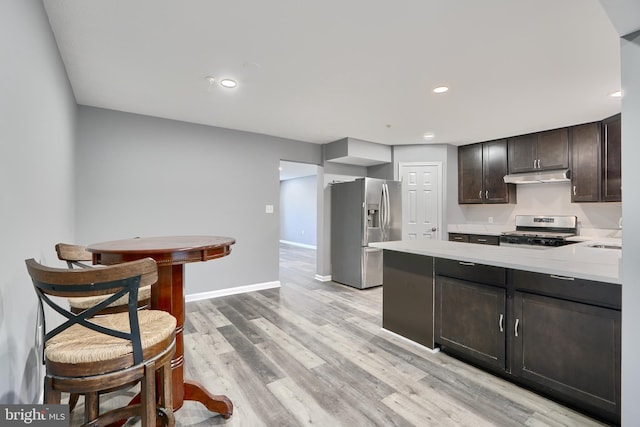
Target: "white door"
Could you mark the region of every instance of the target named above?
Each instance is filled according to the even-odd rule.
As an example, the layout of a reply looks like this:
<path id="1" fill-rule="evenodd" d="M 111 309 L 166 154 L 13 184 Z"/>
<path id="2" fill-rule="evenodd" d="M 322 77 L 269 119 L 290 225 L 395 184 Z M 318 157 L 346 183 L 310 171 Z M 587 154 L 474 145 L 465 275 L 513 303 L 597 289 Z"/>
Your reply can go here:
<path id="1" fill-rule="evenodd" d="M 402 230 L 403 240 L 432 239 L 440 239 L 442 235 L 441 227 L 442 181 L 441 163 L 399 163 L 399 174 L 402 186 L 403 226 Z"/>

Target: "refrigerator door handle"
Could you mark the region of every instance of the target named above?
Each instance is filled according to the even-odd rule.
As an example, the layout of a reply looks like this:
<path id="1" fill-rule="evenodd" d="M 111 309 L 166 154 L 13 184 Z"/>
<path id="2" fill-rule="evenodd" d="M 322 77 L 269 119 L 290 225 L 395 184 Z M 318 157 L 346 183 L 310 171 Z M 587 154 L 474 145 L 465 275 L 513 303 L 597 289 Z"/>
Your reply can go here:
<path id="1" fill-rule="evenodd" d="M 387 234 L 387 218 L 388 214 L 387 195 L 387 184 L 383 182 L 382 187 L 381 201 L 380 212 L 380 225 L 382 237 L 382 242 L 387 240 L 386 232 Z"/>
<path id="2" fill-rule="evenodd" d="M 362 219 L 361 223 L 362 231 L 362 240 L 363 238 L 362 245 L 364 246 L 368 245 L 368 233 L 367 235 L 368 229 L 368 211 L 366 207 L 366 202 L 362 202 L 361 213 Z"/>
<path id="3" fill-rule="evenodd" d="M 384 192 L 385 216 L 385 239 L 383 240 L 388 240 L 389 238 L 390 216 L 391 212 L 390 199 L 389 188 L 387 183 L 385 183 L 384 186 L 385 194 Z"/>

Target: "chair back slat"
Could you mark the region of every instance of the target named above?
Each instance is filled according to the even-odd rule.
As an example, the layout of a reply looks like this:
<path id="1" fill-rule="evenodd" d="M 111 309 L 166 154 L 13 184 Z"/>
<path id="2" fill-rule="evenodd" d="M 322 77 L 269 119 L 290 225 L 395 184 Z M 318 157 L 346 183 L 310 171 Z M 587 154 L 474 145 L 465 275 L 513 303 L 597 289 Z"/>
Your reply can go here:
<path id="1" fill-rule="evenodd" d="M 137 308 L 138 292 L 139 286 L 155 283 L 157 279 L 157 267 L 155 261 L 150 258 L 141 260 L 99 268 L 83 269 L 79 270 L 54 268 L 41 265 L 33 259 L 26 260 L 27 269 L 31 277 L 39 302 L 40 308 L 45 303 L 68 320 L 50 331 L 43 329 L 45 346 L 48 340 L 72 326 L 78 324 L 96 331 L 102 333 L 131 341 L 135 363 L 139 363 L 142 359 L 142 349 L 139 329 Z M 128 293 L 128 310 L 130 333 L 119 331 L 101 326 L 91 322 L 90 318 L 111 303 Z M 74 313 L 53 300 L 48 296 L 77 297 L 98 295 L 112 294 L 107 298 L 93 306 L 79 313 Z"/>
<path id="2" fill-rule="evenodd" d="M 65 261 L 69 268 L 77 267 L 82 268 L 91 268 L 91 265 L 85 263 L 92 262 L 93 256 L 91 252 L 87 251 L 85 246 L 62 243 L 58 243 L 55 247 L 59 259 Z"/>
<path id="3" fill-rule="evenodd" d="M 43 292 L 50 295 L 64 297 L 73 297 L 90 296 L 111 294 L 121 289 L 123 285 L 115 285 L 109 282 L 116 282 L 134 276 L 141 276 L 140 287 L 157 283 L 157 267 L 155 261 L 149 257 L 141 260 L 108 266 L 102 268 L 80 269 L 62 269 L 44 266 L 31 259 L 26 261 L 28 271 L 31 277 L 39 283 Z"/>

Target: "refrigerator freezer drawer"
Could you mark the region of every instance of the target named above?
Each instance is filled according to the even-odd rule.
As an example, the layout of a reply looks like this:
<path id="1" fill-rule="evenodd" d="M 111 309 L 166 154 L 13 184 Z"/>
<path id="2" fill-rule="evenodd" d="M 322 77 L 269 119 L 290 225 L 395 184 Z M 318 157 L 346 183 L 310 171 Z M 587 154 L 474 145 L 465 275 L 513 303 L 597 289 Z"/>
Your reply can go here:
<path id="1" fill-rule="evenodd" d="M 378 286 L 382 285 L 383 281 L 383 250 L 378 248 L 363 247 L 362 266 L 363 275 L 362 279 L 362 288 Z"/>

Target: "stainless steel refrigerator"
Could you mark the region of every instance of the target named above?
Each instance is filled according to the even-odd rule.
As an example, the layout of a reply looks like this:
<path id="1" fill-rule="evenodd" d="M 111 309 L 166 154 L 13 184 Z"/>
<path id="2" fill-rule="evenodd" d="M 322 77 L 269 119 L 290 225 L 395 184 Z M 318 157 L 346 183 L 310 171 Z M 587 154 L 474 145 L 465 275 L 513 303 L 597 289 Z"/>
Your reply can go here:
<path id="1" fill-rule="evenodd" d="M 384 241 L 401 240 L 402 217 L 401 186 L 400 181 L 394 181 L 370 178 L 360 178 L 350 182 L 335 183 L 331 185 L 331 260 L 332 280 L 341 283 L 361 289 L 382 285 L 383 249 L 369 247 L 369 243 Z"/>

